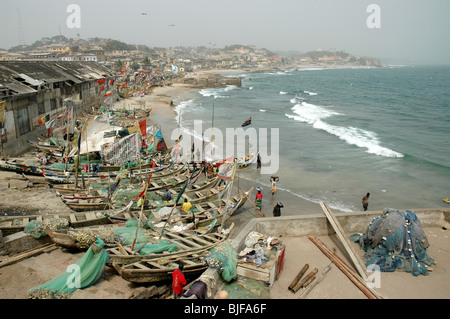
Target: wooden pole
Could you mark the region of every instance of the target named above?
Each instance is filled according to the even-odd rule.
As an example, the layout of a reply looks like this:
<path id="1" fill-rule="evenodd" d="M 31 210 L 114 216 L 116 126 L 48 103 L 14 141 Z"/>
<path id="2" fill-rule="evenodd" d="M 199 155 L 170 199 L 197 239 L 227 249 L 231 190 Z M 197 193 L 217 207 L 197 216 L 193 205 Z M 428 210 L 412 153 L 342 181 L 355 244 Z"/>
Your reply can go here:
<path id="1" fill-rule="evenodd" d="M 320 201 L 320 206 L 321 206 L 328 220 L 332 226 L 350 258 L 355 266 L 360 276 L 367 282 L 367 275 L 365 269 L 364 263 L 352 249 L 350 243 L 341 226 L 331 209 L 326 203 Z"/>
<path id="2" fill-rule="evenodd" d="M 360 291 L 370 299 L 381 299 L 383 298 L 367 286 L 366 282 L 363 281 L 361 277 L 357 274 L 341 259 L 333 252 L 327 247 L 326 247 L 324 243 L 320 241 L 317 237 L 310 236 L 308 238 L 337 266 L 352 282 Z"/>
<path id="3" fill-rule="evenodd" d="M 304 266 L 297 275 L 291 283 L 288 288 L 291 292 L 295 293 L 294 288 L 297 284 L 298 282 L 307 270 L 309 267 L 308 263 L 307 265 L 306 263 Z"/>
<path id="4" fill-rule="evenodd" d="M 318 271 L 317 267 L 316 269 L 315 267 L 312 271 L 299 282 L 297 283 L 293 289 L 294 294 L 295 293 L 302 287 L 308 283 L 313 279 Z"/>
<path id="5" fill-rule="evenodd" d="M 300 299 L 304 299 L 311 290 L 324 279 L 325 275 L 331 270 L 331 264 L 325 268 L 321 274 L 317 279 L 317 280 L 313 282 L 313 283 L 303 290 L 297 298 Z"/>

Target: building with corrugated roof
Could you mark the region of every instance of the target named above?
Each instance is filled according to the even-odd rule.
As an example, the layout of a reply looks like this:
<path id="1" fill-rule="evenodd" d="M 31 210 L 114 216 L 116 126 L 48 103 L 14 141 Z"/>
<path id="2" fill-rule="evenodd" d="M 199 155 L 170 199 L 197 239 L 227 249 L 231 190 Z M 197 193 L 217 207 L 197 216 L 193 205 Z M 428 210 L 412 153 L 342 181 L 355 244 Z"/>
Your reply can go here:
<path id="1" fill-rule="evenodd" d="M 113 70 L 96 62 L 53 62 L 31 61 L 0 61 L 0 101 L 6 101 L 5 121 L 0 127 L 4 129 L 4 150 L 9 155 L 17 155 L 29 149 L 28 139 L 34 140 L 41 134 L 46 132 L 45 125 L 39 125 L 38 120 L 48 115 L 52 119 L 62 112 L 66 111 L 68 98 L 75 101 L 74 108 L 104 103 L 105 98 L 102 90 L 109 89 L 110 80 L 115 80 L 115 74 Z M 104 79 L 104 83 L 100 83 Z"/>

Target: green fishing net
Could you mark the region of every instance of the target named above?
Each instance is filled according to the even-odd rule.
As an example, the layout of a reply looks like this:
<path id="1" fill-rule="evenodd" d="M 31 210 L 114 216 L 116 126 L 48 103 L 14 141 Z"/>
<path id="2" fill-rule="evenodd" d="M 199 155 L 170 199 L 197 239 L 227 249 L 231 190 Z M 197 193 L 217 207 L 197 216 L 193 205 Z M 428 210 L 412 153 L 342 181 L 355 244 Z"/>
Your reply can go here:
<path id="1" fill-rule="evenodd" d="M 108 259 L 108 255 L 104 249 L 104 243 L 101 239 L 97 239 L 95 243 L 91 245 L 87 252 L 74 264 L 68 266 L 67 270 L 42 285 L 28 291 L 28 298 L 35 299 L 63 299 L 70 298 L 71 294 L 76 290 L 88 287 L 98 282 L 102 277 L 104 273 L 106 263 Z"/>
<path id="2" fill-rule="evenodd" d="M 56 218 L 52 219 L 44 220 L 43 222 L 39 221 L 33 221 L 28 224 L 24 229 L 25 233 L 30 235 L 35 238 L 39 238 L 47 235 L 45 228 L 46 226 L 53 230 L 57 230 L 66 229 L 69 227 L 69 222 L 67 219 L 61 218 Z"/>
<path id="3" fill-rule="evenodd" d="M 214 248 L 209 255 L 204 258 L 210 268 L 214 268 L 218 270 L 222 277 L 226 282 L 230 282 L 232 280 L 237 277 L 237 254 L 234 248 L 227 242 L 223 242 Z"/>
<path id="4" fill-rule="evenodd" d="M 135 250 L 139 250 L 139 254 L 144 255 L 149 255 L 159 253 L 166 251 L 170 253 L 178 249 L 180 247 L 175 243 L 171 243 L 164 241 L 163 241 L 159 244 L 149 244 L 143 245 L 145 246 L 141 248 L 142 245 L 137 245 Z"/>
<path id="5" fill-rule="evenodd" d="M 270 289 L 268 285 L 262 281 L 239 276 L 237 279 L 225 284 L 221 289 L 228 292 L 228 299 L 270 299 Z"/>
<path id="6" fill-rule="evenodd" d="M 396 270 L 402 270 L 410 273 L 415 276 L 428 274 L 427 267 L 435 263 L 434 259 L 427 254 L 427 249 L 430 245 L 424 231 L 423 230 L 419 219 L 414 212 L 408 210 L 404 211 L 386 209 L 382 215 L 373 219 L 367 228 L 364 234 L 355 234 L 350 237 L 352 241 L 359 244 L 365 251 L 365 256 L 366 266 L 375 265 L 379 267 L 381 271 L 392 272 Z"/>

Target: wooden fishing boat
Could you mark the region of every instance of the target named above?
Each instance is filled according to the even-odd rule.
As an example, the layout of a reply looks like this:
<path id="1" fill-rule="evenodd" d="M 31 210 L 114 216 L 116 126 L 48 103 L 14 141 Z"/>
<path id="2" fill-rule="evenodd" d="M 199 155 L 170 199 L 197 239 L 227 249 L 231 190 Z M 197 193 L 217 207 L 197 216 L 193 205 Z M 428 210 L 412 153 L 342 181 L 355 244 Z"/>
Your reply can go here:
<path id="1" fill-rule="evenodd" d="M 156 244 L 160 243 L 169 244 L 175 244 L 177 249 L 171 252 L 165 251 L 144 255 L 140 254 L 138 250 L 141 245 L 137 245 L 133 252 L 130 245 L 123 245 L 119 235 L 120 231 L 126 228 L 125 224 L 108 224 L 106 225 L 92 226 L 66 229 L 62 230 L 53 230 L 46 227 L 46 232 L 54 243 L 65 248 L 84 250 L 88 250 L 90 242 L 82 241 L 83 237 L 90 236 L 90 239 L 99 238 L 103 240 L 105 244 L 106 250 L 109 255 L 108 265 L 116 264 L 123 265 L 135 262 L 144 259 L 157 259 L 162 257 L 177 256 L 183 256 L 193 252 L 197 252 L 211 249 L 228 238 L 229 230 L 225 234 L 213 233 L 202 234 L 194 230 L 190 231 L 178 232 L 166 231 L 161 239 L 157 239 L 161 233 L 147 229 L 145 231 L 150 241 L 145 244 Z M 234 225 L 233 223 L 230 230 Z"/>
<path id="2" fill-rule="evenodd" d="M 154 260 L 143 260 L 120 267 L 114 267 L 116 269 L 123 279 L 135 283 L 152 283 L 163 282 L 172 280 L 172 273 L 177 269 L 179 264 L 184 264 L 183 274 L 187 279 L 197 277 L 209 267 L 204 259 L 208 252 L 204 252 L 202 253 L 193 253 L 187 256 L 167 258 L 162 259 L 157 262 Z"/>
<path id="3" fill-rule="evenodd" d="M 109 203 L 107 198 L 103 197 L 90 197 L 92 198 L 75 199 L 71 201 L 63 201 L 68 207 L 74 211 L 79 212 L 91 211 L 102 210 L 106 209 L 110 207 L 110 205 L 113 206 L 113 204 Z"/>
<path id="4" fill-rule="evenodd" d="M 221 224 L 222 220 L 225 215 L 230 216 L 240 209 L 244 205 L 247 200 L 247 198 L 254 188 L 252 186 L 249 191 L 241 193 L 228 199 L 223 198 L 210 201 L 207 201 L 193 204 L 189 213 L 182 213 L 177 209 L 170 209 L 170 207 L 164 207 L 165 213 L 163 214 L 161 209 L 142 210 L 142 212 L 144 217 L 152 221 L 156 229 L 166 227 L 168 229 L 176 229 L 184 226 L 188 223 L 191 223 L 192 228 L 200 229 L 205 228 L 210 230 L 216 226 Z M 111 222 L 116 223 L 123 223 L 127 221 L 123 213 L 110 218 Z M 140 212 L 130 210 L 127 214 L 127 216 L 138 219 Z M 166 223 L 169 217 L 166 216 L 168 211 L 172 213 L 170 215 L 171 221 Z M 195 221 L 191 221 L 194 214 Z"/>
<path id="5" fill-rule="evenodd" d="M 224 198 L 218 200 L 201 203 L 193 205 L 193 208 L 195 208 L 199 211 L 195 213 L 196 222 L 195 220 L 195 226 L 197 229 L 206 228 L 212 228 L 216 226 L 221 224 L 224 216 L 229 217 L 235 213 L 244 205 L 248 198 L 247 198 L 254 188 L 252 186 L 247 192 L 243 192 L 238 195 L 232 197 L 228 200 Z"/>
<path id="6" fill-rule="evenodd" d="M 239 159 L 238 160 L 238 166 L 240 169 L 245 168 L 249 166 L 256 160 L 259 153 L 259 150 L 258 152 L 249 154 L 249 155 L 243 158 Z"/>
<path id="7" fill-rule="evenodd" d="M 197 171 L 191 178 L 192 172 L 187 171 L 181 174 L 174 176 L 170 176 L 168 177 L 155 180 L 151 179 L 150 182 L 147 192 L 150 192 L 155 191 L 180 185 L 184 185 L 189 179 L 189 184 L 194 184 L 200 176 L 201 174 L 201 170 Z"/>
<path id="8" fill-rule="evenodd" d="M 208 188 L 201 190 L 186 190 L 182 195 L 176 206 L 182 206 L 184 199 L 188 200 L 192 204 L 215 200 L 221 198 L 228 188 L 226 184 L 222 186 L 217 186 Z M 144 209 L 154 209 L 165 206 L 168 207 L 173 207 L 175 204 L 175 200 L 180 192 L 172 191 L 172 199 L 169 201 L 164 200 L 164 197 L 167 193 L 163 191 L 156 191 L 155 195 L 159 196 L 159 199 L 154 199 L 145 204 Z M 141 210 L 137 207 L 133 207 L 132 210 Z"/>
<path id="9" fill-rule="evenodd" d="M 49 183 L 64 184 L 74 184 L 75 182 L 75 175 L 68 172 L 65 174 L 59 174 L 49 173 L 45 171 L 44 170 L 43 174 L 48 181 Z M 80 180 L 82 175 L 83 175 L 85 179 L 88 179 L 94 181 L 99 181 L 104 180 L 108 181 L 108 179 L 114 179 L 118 174 L 117 172 L 113 172 L 115 173 L 98 174 L 95 173 L 87 175 L 88 174 L 82 174 L 78 175 Z"/>
<path id="10" fill-rule="evenodd" d="M 15 172 L 19 174 L 34 175 L 39 176 L 43 176 L 43 172 L 41 168 L 37 165 L 31 165 L 26 162 L 26 161 L 19 159 L 11 159 L 7 161 L 3 160 L 0 160 L 0 170 Z"/>
<path id="11" fill-rule="evenodd" d="M 127 206 L 111 211 L 96 211 L 76 213 L 62 214 L 34 215 L 1 217 L 0 219 L 0 229 L 2 232 L 3 236 L 5 236 L 19 232 L 24 230 L 27 225 L 31 222 L 45 222 L 52 219 L 60 219 L 60 218 L 68 220 L 70 226 L 75 228 L 95 225 L 99 225 L 111 223 L 109 218 L 112 216 L 124 216 L 130 209 L 133 203 L 131 200 Z"/>
<path id="12" fill-rule="evenodd" d="M 61 157 L 62 155 L 63 147 L 55 145 L 51 145 L 50 143 L 46 142 L 35 142 L 28 140 L 26 141 L 34 148 L 38 151 L 50 155 L 57 157 Z"/>
<path id="13" fill-rule="evenodd" d="M 108 247 L 106 250 L 109 256 L 107 263 L 109 265 L 115 264 L 120 266 L 137 262 L 144 259 L 149 260 L 156 260 L 169 257 L 181 257 L 186 256 L 192 253 L 197 253 L 209 250 L 213 248 L 227 239 L 229 231 L 224 234 L 218 232 L 201 234 L 194 230 L 179 232 L 175 232 L 167 230 L 161 238 L 160 232 L 153 232 L 152 237 L 160 239 L 153 239 L 154 243 L 157 244 L 163 242 L 170 244 L 176 244 L 178 248 L 170 253 L 166 251 L 144 255 L 138 251 L 140 247 L 136 249 L 138 246 L 135 247 L 135 251 L 132 250 L 130 245 L 117 245 L 114 247 Z M 234 225 L 233 223 L 229 229 L 231 229 Z"/>

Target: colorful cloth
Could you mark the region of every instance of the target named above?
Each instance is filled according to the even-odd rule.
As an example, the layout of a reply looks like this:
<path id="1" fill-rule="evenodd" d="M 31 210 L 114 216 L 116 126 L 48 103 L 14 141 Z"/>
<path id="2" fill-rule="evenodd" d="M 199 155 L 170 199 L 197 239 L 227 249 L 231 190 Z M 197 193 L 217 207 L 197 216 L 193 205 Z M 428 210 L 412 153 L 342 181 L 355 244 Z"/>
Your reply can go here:
<path id="1" fill-rule="evenodd" d="M 181 273 L 177 268 L 172 274 L 173 281 L 172 286 L 173 291 L 176 295 L 180 295 L 182 293 L 183 287 L 187 283 L 185 277 L 183 273 Z"/>
<path id="2" fill-rule="evenodd" d="M 185 202 L 184 204 L 183 202 L 182 208 L 181 210 L 185 212 L 187 212 L 191 209 L 192 205 L 190 202 Z"/>
<path id="3" fill-rule="evenodd" d="M 111 164 L 117 164 L 124 163 L 130 161 L 140 161 L 140 156 L 141 140 L 139 132 L 134 134 L 124 137 L 116 142 L 108 144 L 103 144 L 101 147 L 101 155 L 102 159 L 104 159 L 106 163 Z"/>

